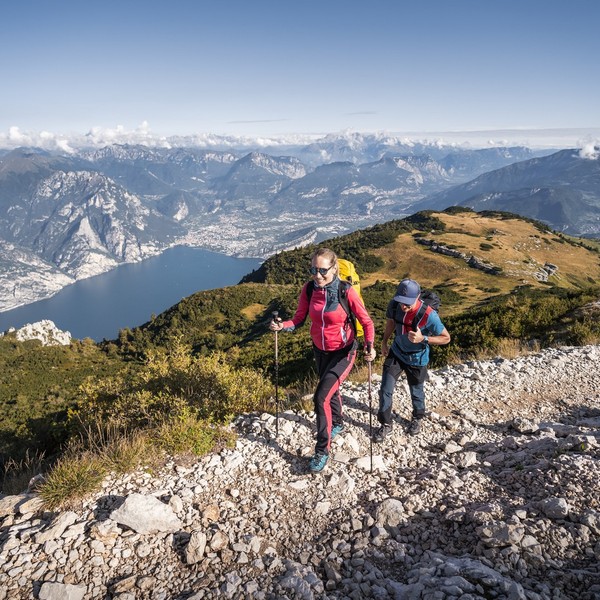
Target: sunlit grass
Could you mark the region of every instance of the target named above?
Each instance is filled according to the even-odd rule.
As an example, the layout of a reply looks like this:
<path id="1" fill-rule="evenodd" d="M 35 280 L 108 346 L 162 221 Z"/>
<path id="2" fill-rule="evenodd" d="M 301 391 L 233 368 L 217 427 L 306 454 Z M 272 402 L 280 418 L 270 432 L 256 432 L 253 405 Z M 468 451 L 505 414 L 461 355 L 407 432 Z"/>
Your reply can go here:
<path id="1" fill-rule="evenodd" d="M 48 509 L 69 506 L 99 491 L 103 480 L 109 474 L 117 475 L 132 472 L 141 467 L 156 466 L 164 456 L 190 455 L 201 456 L 235 445 L 236 434 L 222 426 L 215 425 L 188 415 L 162 424 L 154 430 L 138 431 L 128 434 L 119 433 L 114 429 L 106 430 L 101 427 L 87 432 L 90 437 L 81 437 L 52 467 L 39 488 L 40 495 Z"/>
<path id="2" fill-rule="evenodd" d="M 102 481 L 108 472 L 106 465 L 101 457 L 90 452 L 78 455 L 65 455 L 56 462 L 41 486 L 39 493 L 47 508 L 53 509 L 74 503 L 99 489 Z"/>
<path id="3" fill-rule="evenodd" d="M 153 434 L 152 439 L 155 446 L 170 455 L 192 454 L 199 457 L 226 447 L 234 447 L 236 435 L 224 427 L 215 425 L 198 419 L 191 415 L 186 415 L 181 418 L 162 424 Z"/>

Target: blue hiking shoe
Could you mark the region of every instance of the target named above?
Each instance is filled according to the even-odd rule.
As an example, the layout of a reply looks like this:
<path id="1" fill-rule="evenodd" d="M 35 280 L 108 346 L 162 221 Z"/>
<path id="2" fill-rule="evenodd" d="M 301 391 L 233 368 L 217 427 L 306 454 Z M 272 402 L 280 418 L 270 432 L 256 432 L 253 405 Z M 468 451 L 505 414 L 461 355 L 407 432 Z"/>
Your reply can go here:
<path id="1" fill-rule="evenodd" d="M 326 464 L 328 460 L 328 454 L 315 454 L 311 459 L 309 463 L 309 468 L 311 472 L 318 472 L 322 471 Z"/>
<path id="2" fill-rule="evenodd" d="M 345 430 L 344 424 L 337 424 L 332 427 L 331 434 L 331 440 L 332 440 L 339 434 L 343 433 Z"/>

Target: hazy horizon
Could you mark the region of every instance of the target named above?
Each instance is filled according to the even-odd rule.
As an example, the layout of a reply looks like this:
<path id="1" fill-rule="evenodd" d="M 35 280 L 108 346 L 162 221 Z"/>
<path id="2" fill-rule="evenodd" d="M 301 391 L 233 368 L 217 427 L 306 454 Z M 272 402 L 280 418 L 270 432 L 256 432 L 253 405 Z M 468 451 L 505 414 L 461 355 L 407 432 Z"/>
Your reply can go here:
<path id="1" fill-rule="evenodd" d="M 478 148 L 486 148 L 508 146 L 522 146 L 540 149 L 584 148 L 598 146 L 600 138 L 600 128 L 521 130 L 413 132 L 375 132 L 345 131 L 316 134 L 292 134 L 276 136 L 245 136 L 237 135 L 221 136 L 210 133 L 191 133 L 187 135 L 160 136 L 151 131 L 146 125 L 131 131 L 121 128 L 105 130 L 97 129 L 82 133 L 27 132 L 13 126 L 6 135 L 0 132 L 0 149 L 9 150 L 21 147 L 36 147 L 48 150 L 71 152 L 81 148 L 98 147 L 114 144 L 138 144 L 153 147 L 181 147 L 220 148 L 252 148 L 302 145 L 339 137 L 352 138 L 359 136 L 378 138 L 390 138 L 405 143 L 419 143 Z"/>

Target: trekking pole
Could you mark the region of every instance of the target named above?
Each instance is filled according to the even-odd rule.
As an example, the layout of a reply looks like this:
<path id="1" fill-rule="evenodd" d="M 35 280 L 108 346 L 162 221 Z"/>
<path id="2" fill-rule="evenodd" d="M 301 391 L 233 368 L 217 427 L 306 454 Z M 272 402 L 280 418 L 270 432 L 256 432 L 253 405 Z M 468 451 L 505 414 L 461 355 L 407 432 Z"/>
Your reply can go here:
<path id="1" fill-rule="evenodd" d="M 373 443 L 372 420 L 372 391 L 371 386 L 372 366 L 372 362 L 368 360 L 368 389 L 369 411 L 369 427 L 370 449 L 370 468 L 371 474 L 373 471 Z"/>
<path id="2" fill-rule="evenodd" d="M 276 437 L 278 437 L 279 429 L 279 403 L 278 380 L 279 371 L 278 348 L 278 331 L 275 331 L 275 393 L 276 419 Z M 273 311 L 273 319 L 276 323 L 279 320 L 278 315 L 278 311 Z"/>

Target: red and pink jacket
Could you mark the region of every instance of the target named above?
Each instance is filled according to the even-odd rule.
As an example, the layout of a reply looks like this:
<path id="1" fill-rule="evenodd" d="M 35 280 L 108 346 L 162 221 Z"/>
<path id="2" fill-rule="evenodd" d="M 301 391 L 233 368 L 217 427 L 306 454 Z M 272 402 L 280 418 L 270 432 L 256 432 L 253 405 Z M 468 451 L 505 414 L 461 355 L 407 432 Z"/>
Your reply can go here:
<path id="1" fill-rule="evenodd" d="M 323 288 L 315 286 L 309 302 L 306 286 L 315 284 L 311 281 L 304 285 L 299 297 L 297 310 L 291 320 L 282 322 L 284 330 L 291 331 L 303 324 L 308 315 L 311 321 L 310 333 L 314 344 L 319 349 L 325 351 L 335 351 L 350 345 L 354 341 L 355 335 L 354 330 L 346 312 L 339 302 L 338 293 L 338 287 L 341 282 L 336 278 L 332 283 Z M 351 310 L 363 327 L 366 343 L 374 343 L 374 325 L 358 294 L 353 288 L 349 287 L 347 293 L 348 304 Z"/>

